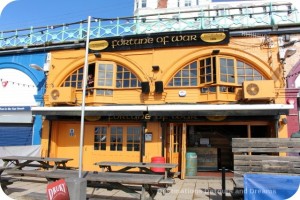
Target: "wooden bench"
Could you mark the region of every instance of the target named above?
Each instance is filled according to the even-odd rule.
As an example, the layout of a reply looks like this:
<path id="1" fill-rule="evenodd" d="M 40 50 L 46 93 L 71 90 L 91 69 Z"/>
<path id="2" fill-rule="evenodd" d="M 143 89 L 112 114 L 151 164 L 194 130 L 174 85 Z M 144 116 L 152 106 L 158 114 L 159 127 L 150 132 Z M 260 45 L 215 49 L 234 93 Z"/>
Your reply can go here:
<path id="1" fill-rule="evenodd" d="M 234 176 L 233 181 L 234 185 L 233 198 L 239 198 L 243 197 L 244 186 L 244 182 L 243 175 L 246 173 L 257 173 L 280 174 L 293 174 L 300 175 L 300 158 L 299 154 L 300 150 L 300 138 L 232 138 L 232 149 L 234 156 Z"/>
<path id="2" fill-rule="evenodd" d="M 176 182 L 172 179 L 164 179 L 164 175 L 150 174 L 123 173 L 111 172 L 99 172 L 86 171 L 82 172 L 83 179 L 85 178 L 89 187 L 109 188 L 114 188 L 122 190 L 130 194 L 136 198 L 146 199 L 146 192 L 148 192 L 150 199 L 154 197 L 158 190 L 164 194 L 169 186 L 173 185 Z M 46 171 L 36 170 L 17 170 L 7 170 L 6 173 L 12 176 L 22 176 L 41 177 L 51 181 L 61 179 L 71 178 L 78 177 L 78 170 L 55 170 L 51 171 L 47 170 Z M 142 194 L 140 194 L 132 187 L 130 185 L 141 185 Z"/>

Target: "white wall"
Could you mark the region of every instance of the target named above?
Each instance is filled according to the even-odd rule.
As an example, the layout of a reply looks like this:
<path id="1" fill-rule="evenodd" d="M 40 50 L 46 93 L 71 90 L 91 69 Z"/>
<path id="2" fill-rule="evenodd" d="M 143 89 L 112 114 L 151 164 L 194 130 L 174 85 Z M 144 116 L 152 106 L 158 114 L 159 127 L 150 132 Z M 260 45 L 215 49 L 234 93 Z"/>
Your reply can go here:
<path id="1" fill-rule="evenodd" d="M 36 102 L 33 96 L 37 94 L 37 88 L 29 76 L 18 70 L 12 69 L 1 69 L 0 72 L 0 106 L 32 106 L 36 105 Z"/>

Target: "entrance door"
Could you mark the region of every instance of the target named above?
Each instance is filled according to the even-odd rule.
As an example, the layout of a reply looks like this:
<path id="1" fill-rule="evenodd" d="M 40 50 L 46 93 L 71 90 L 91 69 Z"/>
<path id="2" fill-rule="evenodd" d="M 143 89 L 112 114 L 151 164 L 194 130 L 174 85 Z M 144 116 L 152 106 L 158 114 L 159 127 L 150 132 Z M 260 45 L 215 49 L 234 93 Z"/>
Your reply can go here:
<path id="1" fill-rule="evenodd" d="M 186 147 L 186 123 L 180 124 L 169 123 L 167 134 L 167 140 L 166 138 L 167 144 L 166 143 L 167 151 L 167 161 L 168 163 L 172 163 L 179 164 L 177 165 L 179 166 L 172 170 L 173 172 L 177 172 L 181 171 L 181 178 L 184 179 L 185 175 L 185 165 L 186 159 L 185 161 Z"/>

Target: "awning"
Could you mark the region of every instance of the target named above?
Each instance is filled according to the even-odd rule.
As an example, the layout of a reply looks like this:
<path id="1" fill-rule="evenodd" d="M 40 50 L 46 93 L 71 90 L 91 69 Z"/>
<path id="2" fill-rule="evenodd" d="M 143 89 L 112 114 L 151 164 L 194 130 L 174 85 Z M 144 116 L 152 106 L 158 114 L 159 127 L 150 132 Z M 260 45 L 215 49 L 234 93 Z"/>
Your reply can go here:
<path id="1" fill-rule="evenodd" d="M 288 114 L 289 110 L 294 108 L 293 105 L 287 104 L 289 105 L 283 104 L 217 104 L 219 105 L 213 104 L 195 104 L 191 105 L 187 104 L 177 104 L 171 105 L 148 105 L 148 113 L 152 116 L 211 116 L 255 116 L 278 115 L 284 115 Z"/>
<path id="2" fill-rule="evenodd" d="M 220 105 L 212 104 L 167 104 L 162 105 L 118 105 L 96 106 L 85 106 L 84 110 L 86 116 L 141 116 L 147 112 L 150 116 L 261 116 L 280 115 L 284 115 L 288 114 L 289 110 L 294 108 L 293 105 L 287 104 L 218 104 Z M 61 107 L 32 107 L 31 109 L 33 114 L 38 114 L 46 116 L 56 115 L 65 116 L 81 116 L 82 109 L 81 106 L 74 107 L 72 106 L 63 106 Z"/>
<path id="3" fill-rule="evenodd" d="M 142 116 L 144 112 L 148 111 L 147 110 L 147 106 L 141 105 L 137 105 L 133 106 L 129 105 L 121 105 L 119 106 L 85 106 L 84 108 L 85 116 Z M 60 107 L 33 107 L 31 108 L 32 112 L 32 114 L 39 115 L 49 116 L 53 115 L 58 116 L 81 116 L 82 108 L 81 106 L 64 106 Z"/>

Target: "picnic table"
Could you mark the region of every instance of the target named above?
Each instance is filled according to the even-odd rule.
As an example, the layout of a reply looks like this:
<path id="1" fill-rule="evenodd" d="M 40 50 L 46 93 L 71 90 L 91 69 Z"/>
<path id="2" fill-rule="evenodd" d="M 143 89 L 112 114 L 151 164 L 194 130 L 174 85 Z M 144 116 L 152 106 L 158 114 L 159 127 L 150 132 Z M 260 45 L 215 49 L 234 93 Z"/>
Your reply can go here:
<path id="1" fill-rule="evenodd" d="M 146 173 L 153 174 L 158 173 L 153 171 L 152 172 L 151 168 L 164 168 L 165 170 L 164 175 L 164 179 L 167 179 L 170 172 L 172 168 L 176 168 L 177 166 L 177 164 L 167 163 L 155 163 L 135 162 L 117 162 L 107 161 L 103 161 L 101 162 L 96 162 L 95 165 L 97 165 L 101 168 L 103 172 L 107 169 L 107 171 L 112 172 L 112 166 L 118 167 L 122 167 L 121 169 L 114 171 L 117 172 L 126 172 L 131 169 L 135 168 L 139 168 L 142 171 Z"/>
<path id="2" fill-rule="evenodd" d="M 136 198 L 143 199 L 153 199 L 156 195 L 157 191 L 156 187 L 164 194 L 169 186 L 175 183 L 174 179 L 172 183 L 166 184 L 164 179 L 164 175 L 156 174 L 140 174 L 126 173 L 106 172 L 84 171 L 82 173 L 84 178 L 87 180 L 87 186 L 96 188 L 119 189 L 131 195 Z M 28 176 L 45 178 L 48 180 L 54 180 L 72 178 L 78 177 L 78 170 L 70 170 L 58 169 L 53 171 L 47 170 L 43 171 L 39 170 L 7 170 L 7 174 L 15 176 Z M 140 185 L 142 190 L 141 194 L 138 192 L 140 189 L 134 186 Z M 146 193 L 149 193 L 149 198 L 147 197 Z"/>
<path id="3" fill-rule="evenodd" d="M 40 167 L 44 169 L 50 169 L 57 170 L 55 169 L 60 168 L 64 169 L 67 168 L 66 163 L 69 161 L 74 160 L 70 158 L 60 158 L 42 157 L 22 156 L 6 156 L 4 157 L 0 157 L 4 162 L 4 167 L 10 167 L 14 169 L 21 169 L 25 167 Z M 54 163 L 53 165 L 49 163 Z"/>

